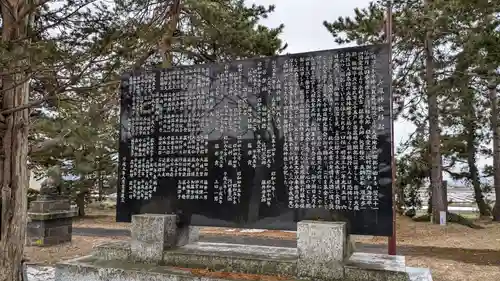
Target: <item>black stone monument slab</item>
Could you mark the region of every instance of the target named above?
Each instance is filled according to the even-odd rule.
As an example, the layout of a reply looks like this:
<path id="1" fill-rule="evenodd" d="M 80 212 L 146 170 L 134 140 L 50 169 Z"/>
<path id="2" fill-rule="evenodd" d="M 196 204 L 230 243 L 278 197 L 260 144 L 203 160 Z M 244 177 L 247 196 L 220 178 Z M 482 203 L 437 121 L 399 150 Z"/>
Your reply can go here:
<path id="1" fill-rule="evenodd" d="M 121 88 L 120 175 L 117 204 L 117 221 L 130 222 L 132 214 L 147 213 L 177 213 L 181 222 L 201 226 L 211 226 L 295 230 L 297 221 L 312 219 L 349 221 L 349 233 L 388 236 L 392 235 L 392 169 L 391 162 L 392 122 L 389 65 L 389 46 L 384 44 L 253 59 L 223 63 L 145 70 L 124 75 Z"/>

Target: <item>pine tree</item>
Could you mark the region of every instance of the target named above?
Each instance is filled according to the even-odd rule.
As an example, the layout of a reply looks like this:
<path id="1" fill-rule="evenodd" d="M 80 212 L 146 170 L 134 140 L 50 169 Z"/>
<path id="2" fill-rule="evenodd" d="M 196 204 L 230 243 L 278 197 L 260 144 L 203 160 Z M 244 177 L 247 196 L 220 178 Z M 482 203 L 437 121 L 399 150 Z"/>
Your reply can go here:
<path id="1" fill-rule="evenodd" d="M 40 113 L 34 126 L 39 132 L 38 139 L 56 139 L 62 130 L 68 135 L 49 151 L 44 150 L 32 155 L 31 160 L 41 175 L 50 166 L 56 164 L 62 165 L 66 174 L 80 178 L 71 182 L 73 198 L 79 207 L 80 215 L 84 215 L 85 207 L 84 203 L 88 196 L 94 189 L 101 190 L 105 186 L 110 190 L 116 187 L 116 158 L 118 139 L 118 129 L 116 125 L 118 117 L 118 85 L 120 74 L 134 68 L 163 67 L 170 65 L 191 64 L 225 61 L 257 56 L 277 54 L 285 48 L 278 37 L 284 26 L 271 29 L 258 25 L 258 19 L 273 11 L 274 7 L 245 6 L 243 1 L 179 1 L 182 5 L 182 15 L 176 20 L 174 13 L 181 13 L 174 8 L 178 1 L 169 1 L 156 5 L 151 5 L 137 1 L 129 2 L 119 1 L 116 12 L 117 21 L 113 24 L 122 27 L 116 29 L 114 53 L 108 57 L 107 68 L 102 68 L 93 79 L 97 81 L 102 77 L 107 77 L 98 88 L 93 87 L 81 88 L 83 95 L 82 100 L 75 100 L 72 95 L 66 100 L 60 100 L 50 115 Z M 136 14 L 151 15 L 142 17 L 139 22 Z M 97 149 L 97 144 L 102 144 L 102 149 Z M 177 21 L 177 25 L 172 25 L 172 21 Z M 152 26 L 156 28 L 143 28 Z"/>
<path id="2" fill-rule="evenodd" d="M 488 136 L 483 125 L 485 116 L 476 115 L 475 112 L 484 108 L 485 76 L 478 70 L 499 62 L 492 59 L 494 51 L 486 51 L 486 46 L 493 46 L 495 22 L 489 19 L 498 9 L 498 4 L 488 0 L 468 1 L 397 1 L 392 1 L 394 5 L 394 35 L 393 46 L 395 53 L 393 61 L 394 76 L 393 86 L 399 109 L 399 116 L 414 122 L 418 130 L 412 137 L 425 134 L 431 137 L 427 145 L 410 139 L 404 153 L 396 163 L 402 162 L 409 167 L 421 167 L 413 170 L 412 175 L 399 171 L 398 177 L 430 177 L 434 195 L 440 193 L 441 175 L 440 169 L 455 178 L 469 181 L 474 189 L 477 204 L 484 214 L 488 214 L 488 209 L 483 197 L 476 157 L 485 153 L 484 145 Z M 339 43 L 355 42 L 361 44 L 383 42 L 379 30 L 382 23 L 382 14 L 387 1 L 377 1 L 365 9 L 356 9 L 354 18 L 339 18 L 336 22 L 324 24 Z M 430 202 L 434 209 L 434 221 L 438 220 L 438 211 L 442 210 L 445 202 L 433 196 L 434 202 Z M 468 172 L 457 172 L 462 162 L 467 164 Z M 426 163 L 409 165 L 408 161 L 426 161 Z M 413 180 L 401 180 L 397 184 L 408 183 Z M 429 169 L 431 175 L 419 171 Z M 416 185 L 420 185 L 420 180 L 415 179 Z M 481 56 L 490 57 L 489 62 Z M 448 133 L 453 127 L 454 133 Z M 458 129 L 461 133 L 455 133 Z"/>
<path id="3" fill-rule="evenodd" d="M 26 222 L 28 179 L 27 163 L 29 152 L 39 152 L 63 139 L 68 132 L 63 132 L 54 139 L 47 139 L 40 143 L 30 144 L 29 134 L 32 123 L 40 112 L 37 107 L 57 107 L 59 102 L 83 98 L 81 90 L 99 87 L 103 79 L 94 80 L 92 76 L 106 66 L 105 57 L 109 56 L 116 33 L 113 32 L 113 16 L 105 5 L 89 0 L 76 0 L 61 2 L 59 6 L 49 5 L 49 0 L 38 1 L 26 0 L 15 1 L 0 1 L 1 23 L 0 66 L 0 84 L 1 102 L 0 121 L 2 145 L 0 149 L 2 156 L 0 162 L 0 180 L 2 184 L 1 206 L 0 247 L 2 251 L 0 258 L 0 281 L 20 280 L 21 262 L 23 254 Z"/>
<path id="4" fill-rule="evenodd" d="M 439 18 L 433 9 L 429 9 L 420 1 L 393 1 L 393 47 L 394 51 L 393 62 L 393 84 L 394 94 L 401 102 L 398 110 L 403 111 L 403 106 L 408 106 L 413 114 L 410 118 L 415 121 L 418 117 L 415 112 L 419 105 L 415 100 L 422 100 L 422 95 L 418 91 L 425 92 L 428 105 L 427 119 L 429 128 L 430 162 L 430 179 L 432 190 L 434 221 L 439 222 L 439 211 L 443 211 L 445 206 L 441 196 L 441 174 L 440 137 L 437 103 L 438 96 L 434 72 L 434 45 L 442 44 L 440 40 L 433 40 L 437 20 L 428 20 Z M 387 1 L 378 1 L 371 3 L 367 9 L 356 9 L 354 19 L 348 18 L 340 18 L 332 23 L 324 22 L 325 27 L 332 33 L 338 43 L 346 43 L 355 42 L 359 44 L 376 43 L 384 42 L 380 29 L 383 24 L 383 14 L 388 3 Z M 416 23 L 425 19 L 428 26 Z"/>

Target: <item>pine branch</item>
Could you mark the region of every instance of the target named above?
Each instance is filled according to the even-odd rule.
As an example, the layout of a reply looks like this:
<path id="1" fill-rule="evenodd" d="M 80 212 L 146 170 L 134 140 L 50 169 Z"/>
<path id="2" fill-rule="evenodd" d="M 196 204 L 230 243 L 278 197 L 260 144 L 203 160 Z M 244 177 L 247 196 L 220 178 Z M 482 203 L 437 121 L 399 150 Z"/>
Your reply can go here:
<path id="1" fill-rule="evenodd" d="M 48 149 L 58 145 L 71 133 L 71 131 L 65 132 L 67 133 L 62 134 L 55 138 L 47 140 L 37 144 L 34 146 L 30 147 L 29 152 L 29 154 L 42 152 Z"/>

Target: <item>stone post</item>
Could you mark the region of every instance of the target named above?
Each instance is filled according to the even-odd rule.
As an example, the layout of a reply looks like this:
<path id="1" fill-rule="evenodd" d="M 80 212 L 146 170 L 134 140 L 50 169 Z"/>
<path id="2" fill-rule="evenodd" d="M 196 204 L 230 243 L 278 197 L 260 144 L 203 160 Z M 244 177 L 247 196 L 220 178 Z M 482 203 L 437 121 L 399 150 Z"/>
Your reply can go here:
<path id="1" fill-rule="evenodd" d="M 353 251 L 345 222 L 309 221 L 300 221 L 297 226 L 297 239 L 298 261 L 297 265 L 299 277 L 307 278 L 311 278 L 315 280 L 340 280 L 344 278 L 344 264 L 350 257 Z"/>
<path id="2" fill-rule="evenodd" d="M 57 196 L 39 195 L 35 201 L 31 202 L 30 208 L 28 211 L 28 219 L 26 244 L 30 246 L 48 246 L 71 242 L 72 238 L 72 218 L 77 215 L 77 211 L 71 208 L 70 200 L 65 196 Z"/>
<path id="3" fill-rule="evenodd" d="M 199 237 L 199 228 L 190 226 L 179 228 L 177 225 L 177 215 L 173 214 L 142 214 L 132 216 L 131 235 L 131 256 L 132 260 L 147 263 L 158 263 L 162 261 L 164 251 L 178 247 L 197 241 Z"/>

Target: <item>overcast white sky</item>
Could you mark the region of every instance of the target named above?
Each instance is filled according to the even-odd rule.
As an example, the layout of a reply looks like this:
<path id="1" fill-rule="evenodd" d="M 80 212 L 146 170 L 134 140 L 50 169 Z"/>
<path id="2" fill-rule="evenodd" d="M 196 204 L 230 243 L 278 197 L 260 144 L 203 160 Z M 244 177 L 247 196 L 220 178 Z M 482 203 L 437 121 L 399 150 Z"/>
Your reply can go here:
<path id="1" fill-rule="evenodd" d="M 371 0 L 310 0 L 306 1 L 294 0 L 245 0 L 249 3 L 265 5 L 275 5 L 277 10 L 261 23 L 271 27 L 275 27 L 282 23 L 286 26 L 282 38 L 288 45 L 287 52 L 292 53 L 296 53 L 336 48 L 340 47 L 334 42 L 333 38 L 322 24 L 324 20 L 333 21 L 341 16 L 352 16 L 354 8 L 359 7 L 367 7 Z M 415 126 L 408 122 L 402 122 L 400 121 L 395 123 L 395 139 L 397 144 L 406 140 L 409 135 L 415 130 Z"/>

